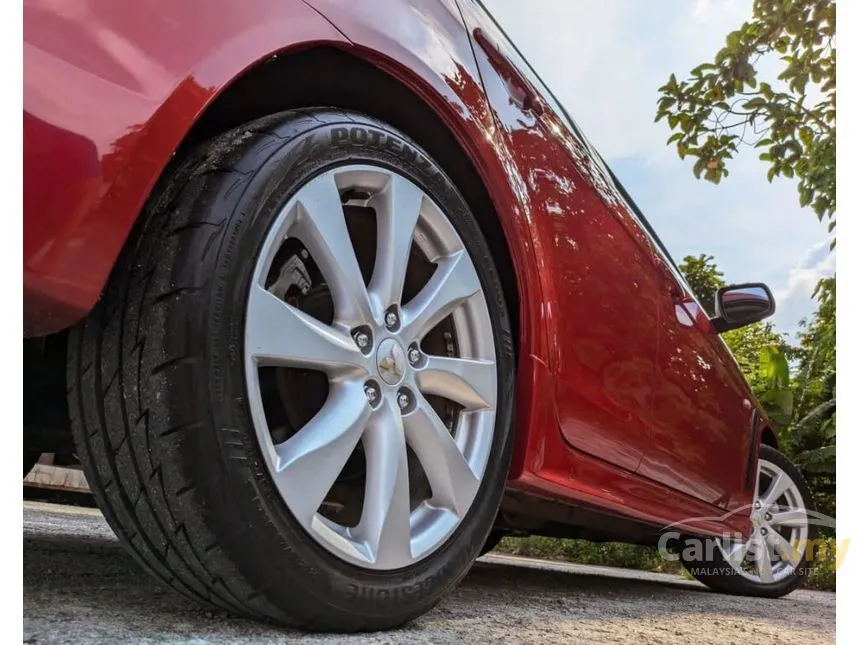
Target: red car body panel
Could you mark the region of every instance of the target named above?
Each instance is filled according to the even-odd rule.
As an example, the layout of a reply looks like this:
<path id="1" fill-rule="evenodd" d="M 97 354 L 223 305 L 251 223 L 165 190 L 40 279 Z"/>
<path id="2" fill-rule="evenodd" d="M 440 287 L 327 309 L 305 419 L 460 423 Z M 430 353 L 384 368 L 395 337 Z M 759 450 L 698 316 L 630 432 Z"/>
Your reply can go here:
<path id="1" fill-rule="evenodd" d="M 571 129 L 550 96 L 538 92 L 542 114 L 526 109 L 506 69 L 473 38 L 475 28 L 499 41 L 505 38 L 472 0 L 275 0 L 118 3 L 105 0 L 71 3 L 25 0 L 25 234 L 24 255 L 25 335 L 42 335 L 70 327 L 92 309 L 151 189 L 187 133 L 210 103 L 246 70 L 271 57 L 322 45 L 341 48 L 395 78 L 433 109 L 468 156 L 492 199 L 514 265 L 520 302 L 516 437 L 508 489 L 566 504 L 593 506 L 656 525 L 683 522 L 688 529 L 706 533 L 746 529 L 742 517 L 718 519 L 753 498 L 746 471 L 765 427 L 754 414 L 753 399 L 730 354 L 640 222 L 608 179 L 595 151 Z M 673 357 L 678 347 L 685 353 L 680 364 Z"/>
<path id="2" fill-rule="evenodd" d="M 495 64 L 481 47 L 476 52 L 487 92 L 499 124 L 499 136 L 507 144 L 527 196 L 534 243 L 541 261 L 540 277 L 550 352 L 546 361 L 552 372 L 559 426 L 567 442 L 578 450 L 635 473 L 649 442 L 649 424 L 652 388 L 656 378 L 658 303 L 665 296 L 652 260 L 653 248 L 645 235 L 595 181 L 587 153 L 550 105 L 546 105 L 540 115 L 518 106 L 498 68 L 523 68 L 526 63 L 514 60 L 515 50 L 501 51 L 505 59 Z M 501 46 L 505 36 L 475 10 L 466 14 L 467 26 L 482 30 L 482 37 L 492 49 Z"/>
<path id="3" fill-rule="evenodd" d="M 682 284 L 677 282 L 679 297 L 662 303 L 659 345 L 659 379 L 656 386 L 651 423 L 652 446 L 639 467 L 640 474 L 713 504 L 732 509 L 752 501 L 740 492 L 744 487 L 754 414 L 752 402 L 753 396 L 728 350 L 713 331 L 709 318 Z"/>
<path id="4" fill-rule="evenodd" d="M 118 255 L 152 187 L 195 120 L 220 91 L 248 67 L 279 52 L 326 42 L 343 42 L 343 37 L 327 21 L 300 0 L 257 0 L 219 4 L 217 10 L 205 0 L 159 0 L 137 3 L 90 0 L 86 2 L 49 2 L 45 0 L 24 1 L 24 198 L 26 213 L 24 228 L 24 270 L 25 336 L 43 335 L 72 325 L 93 308 Z"/>

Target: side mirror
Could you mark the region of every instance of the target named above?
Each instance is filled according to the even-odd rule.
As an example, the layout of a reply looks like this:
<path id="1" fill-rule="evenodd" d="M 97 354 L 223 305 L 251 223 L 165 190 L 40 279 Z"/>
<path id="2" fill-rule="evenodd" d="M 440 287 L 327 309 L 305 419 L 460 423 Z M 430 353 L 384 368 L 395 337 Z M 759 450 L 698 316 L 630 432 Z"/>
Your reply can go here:
<path id="1" fill-rule="evenodd" d="M 751 283 L 747 284 L 727 286 L 719 289 L 716 295 L 716 307 L 717 317 L 711 320 L 718 333 L 747 326 L 760 321 L 774 314 L 775 310 L 775 301 L 769 288 L 764 283 Z"/>

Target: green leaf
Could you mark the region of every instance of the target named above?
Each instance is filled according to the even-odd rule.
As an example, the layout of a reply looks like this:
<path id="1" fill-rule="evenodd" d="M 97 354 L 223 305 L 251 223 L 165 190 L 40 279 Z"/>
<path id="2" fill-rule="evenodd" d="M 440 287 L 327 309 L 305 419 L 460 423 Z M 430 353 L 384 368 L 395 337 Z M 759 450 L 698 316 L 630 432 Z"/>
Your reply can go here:
<path id="1" fill-rule="evenodd" d="M 793 407 L 793 390 L 787 389 L 775 389 L 764 392 L 761 397 L 762 402 L 770 405 L 783 415 L 790 417 Z"/>
<path id="2" fill-rule="evenodd" d="M 787 387 L 789 383 L 789 366 L 787 358 L 780 348 L 773 345 L 762 348 L 759 358 L 760 371 L 763 378 L 765 378 L 772 388 L 777 389 Z"/>
<path id="3" fill-rule="evenodd" d="M 835 192 L 835 115 L 836 105 L 835 0 L 755 0 L 750 19 L 726 35 L 725 43 L 710 60 L 706 60 L 692 69 L 687 80 L 680 83 L 674 73 L 659 90 L 656 121 L 666 120 L 672 133 L 666 145 L 678 144 L 680 158 L 695 156 L 693 170 L 696 177 L 716 181 L 728 174 L 725 161 L 733 158 L 743 144 L 761 148 L 760 160 L 765 163 L 768 183 L 779 175 L 798 183 L 800 206 L 810 208 L 821 221 L 835 222 L 836 197 Z M 757 78 L 770 53 L 779 61 L 778 88 Z M 720 167 L 702 165 L 701 158 L 720 161 Z M 806 95 L 810 84 L 816 88 L 816 99 Z M 730 131 L 736 138 L 730 141 L 725 138 Z M 698 142 L 708 136 L 704 146 Z"/>
<path id="4" fill-rule="evenodd" d="M 703 63 L 692 70 L 692 75 L 696 76 L 700 76 L 703 72 L 715 69 L 717 69 L 716 65 L 709 63 Z"/>
<path id="5" fill-rule="evenodd" d="M 795 457 L 798 466 L 805 471 L 819 473 L 836 473 L 836 445 L 829 445 L 802 452 Z"/>
<path id="6" fill-rule="evenodd" d="M 727 35 L 726 42 L 728 49 L 735 49 L 739 46 L 740 42 L 740 33 L 736 31 Z"/>
<path id="7" fill-rule="evenodd" d="M 817 406 L 802 419 L 798 421 L 794 424 L 795 431 L 799 432 L 808 431 L 816 424 L 820 424 L 825 415 L 836 408 L 836 399 L 833 398 Z M 834 435 L 835 433 L 835 425 L 834 427 Z"/>

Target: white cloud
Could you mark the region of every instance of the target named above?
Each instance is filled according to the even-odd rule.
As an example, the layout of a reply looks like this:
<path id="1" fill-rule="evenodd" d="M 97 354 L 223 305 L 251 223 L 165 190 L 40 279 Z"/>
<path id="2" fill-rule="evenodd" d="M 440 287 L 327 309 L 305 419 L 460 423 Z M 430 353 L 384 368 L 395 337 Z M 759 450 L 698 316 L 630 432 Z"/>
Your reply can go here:
<path id="1" fill-rule="evenodd" d="M 835 252 L 830 252 L 830 241 L 824 241 L 809 248 L 797 265 L 790 270 L 786 285 L 773 293 L 777 304 L 777 326 L 783 329 L 792 328 L 795 321 L 809 312 L 812 295 L 816 286 L 820 279 L 834 274 L 836 269 L 836 261 Z"/>

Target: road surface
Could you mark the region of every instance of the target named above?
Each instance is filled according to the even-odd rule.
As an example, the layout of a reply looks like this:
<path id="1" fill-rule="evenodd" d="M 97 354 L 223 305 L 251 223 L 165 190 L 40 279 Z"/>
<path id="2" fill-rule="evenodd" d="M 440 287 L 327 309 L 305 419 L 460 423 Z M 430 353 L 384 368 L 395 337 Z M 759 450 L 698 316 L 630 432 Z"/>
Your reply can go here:
<path id="1" fill-rule="evenodd" d="M 835 642 L 835 593 L 799 590 L 779 601 L 722 596 L 708 591 L 702 586 L 671 575 L 553 563 L 491 555 L 479 561 L 458 589 L 433 611 L 403 630 L 372 635 L 311 635 L 279 629 L 206 609 L 176 594 L 142 572 L 122 548 L 96 510 L 24 502 L 24 643 L 33 643 L 227 643 L 281 643 L 297 641 L 312 643 L 424 643 L 464 645 L 474 643 L 628 643 L 645 644 L 738 643 L 814 644 Z"/>

